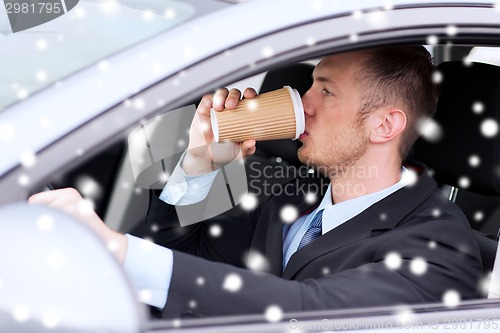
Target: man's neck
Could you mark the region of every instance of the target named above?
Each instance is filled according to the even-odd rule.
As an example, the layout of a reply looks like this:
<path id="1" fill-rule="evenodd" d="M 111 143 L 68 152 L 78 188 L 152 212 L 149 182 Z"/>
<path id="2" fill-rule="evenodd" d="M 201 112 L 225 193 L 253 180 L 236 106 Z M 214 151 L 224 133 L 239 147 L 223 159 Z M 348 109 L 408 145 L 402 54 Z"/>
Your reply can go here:
<path id="1" fill-rule="evenodd" d="M 396 184 L 401 178 L 401 165 L 396 164 L 388 165 L 385 162 L 380 164 L 357 164 L 350 167 L 338 171 L 330 177 L 332 201 L 338 203 L 365 195 L 377 192 Z"/>

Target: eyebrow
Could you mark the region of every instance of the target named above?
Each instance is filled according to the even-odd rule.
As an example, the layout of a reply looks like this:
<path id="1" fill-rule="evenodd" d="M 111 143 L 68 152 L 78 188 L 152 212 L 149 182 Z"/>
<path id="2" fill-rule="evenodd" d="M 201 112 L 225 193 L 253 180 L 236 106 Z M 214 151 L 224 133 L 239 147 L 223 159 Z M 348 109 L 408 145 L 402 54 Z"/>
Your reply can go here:
<path id="1" fill-rule="evenodd" d="M 331 79 L 327 77 L 323 76 L 315 76 L 314 73 L 312 75 L 313 81 L 318 81 L 320 82 L 332 84 L 336 89 L 339 89 L 337 84 Z"/>
<path id="2" fill-rule="evenodd" d="M 335 84 L 330 78 L 325 77 L 321 76 L 317 76 L 315 77 L 313 73 L 312 77 L 314 78 L 312 79 L 320 82 L 323 82 Z"/>

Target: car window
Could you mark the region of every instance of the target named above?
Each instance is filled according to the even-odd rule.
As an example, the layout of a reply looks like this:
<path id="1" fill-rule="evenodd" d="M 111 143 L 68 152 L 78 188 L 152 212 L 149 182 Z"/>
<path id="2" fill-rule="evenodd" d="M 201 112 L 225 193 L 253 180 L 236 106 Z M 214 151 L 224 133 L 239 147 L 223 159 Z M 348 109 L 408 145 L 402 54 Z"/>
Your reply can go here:
<path id="1" fill-rule="evenodd" d="M 101 59 L 182 23 L 195 15 L 195 8 L 188 3 L 172 0 L 160 2 L 151 0 L 147 1 L 115 0 L 111 1 L 87 1 L 83 0 L 66 14 L 42 25 L 13 34 L 4 30 L 0 40 L 0 47 L 2 51 L 0 66 L 0 110 L 16 102 L 27 98 L 46 86 L 54 84 L 65 77 L 94 63 L 104 72 L 110 64 Z M 2 28 L 6 30 L 8 25 L 2 21 Z M 8 20 L 2 14 L 2 20 Z"/>

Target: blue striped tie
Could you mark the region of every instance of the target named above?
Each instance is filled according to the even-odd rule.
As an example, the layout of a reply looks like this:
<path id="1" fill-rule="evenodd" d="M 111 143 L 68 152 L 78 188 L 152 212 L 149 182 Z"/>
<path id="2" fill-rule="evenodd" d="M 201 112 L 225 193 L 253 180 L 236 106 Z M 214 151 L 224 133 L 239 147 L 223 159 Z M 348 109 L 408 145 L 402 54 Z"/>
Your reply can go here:
<path id="1" fill-rule="evenodd" d="M 301 249 L 304 246 L 308 244 L 317 238 L 322 235 L 322 219 L 323 209 L 317 213 L 308 229 L 301 240 L 297 249 Z"/>

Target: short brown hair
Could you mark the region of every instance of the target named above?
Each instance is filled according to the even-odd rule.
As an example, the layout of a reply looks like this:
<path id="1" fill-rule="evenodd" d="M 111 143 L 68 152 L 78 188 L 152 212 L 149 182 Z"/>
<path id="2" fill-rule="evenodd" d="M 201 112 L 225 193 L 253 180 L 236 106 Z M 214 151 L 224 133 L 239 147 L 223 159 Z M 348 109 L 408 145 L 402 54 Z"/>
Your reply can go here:
<path id="1" fill-rule="evenodd" d="M 407 119 L 407 127 L 403 133 L 400 151 L 402 160 L 407 156 L 413 144 L 420 135 L 418 126 L 420 119 L 433 117 L 436 111 L 439 89 L 433 82 L 432 77 L 435 69 L 433 60 L 428 51 L 422 46 L 394 46 L 369 49 L 365 51 L 367 56 L 361 70 L 357 73 L 361 87 L 361 103 L 360 108 L 361 118 L 365 118 L 366 114 L 377 108 L 384 107 L 401 107 L 405 112 Z"/>

